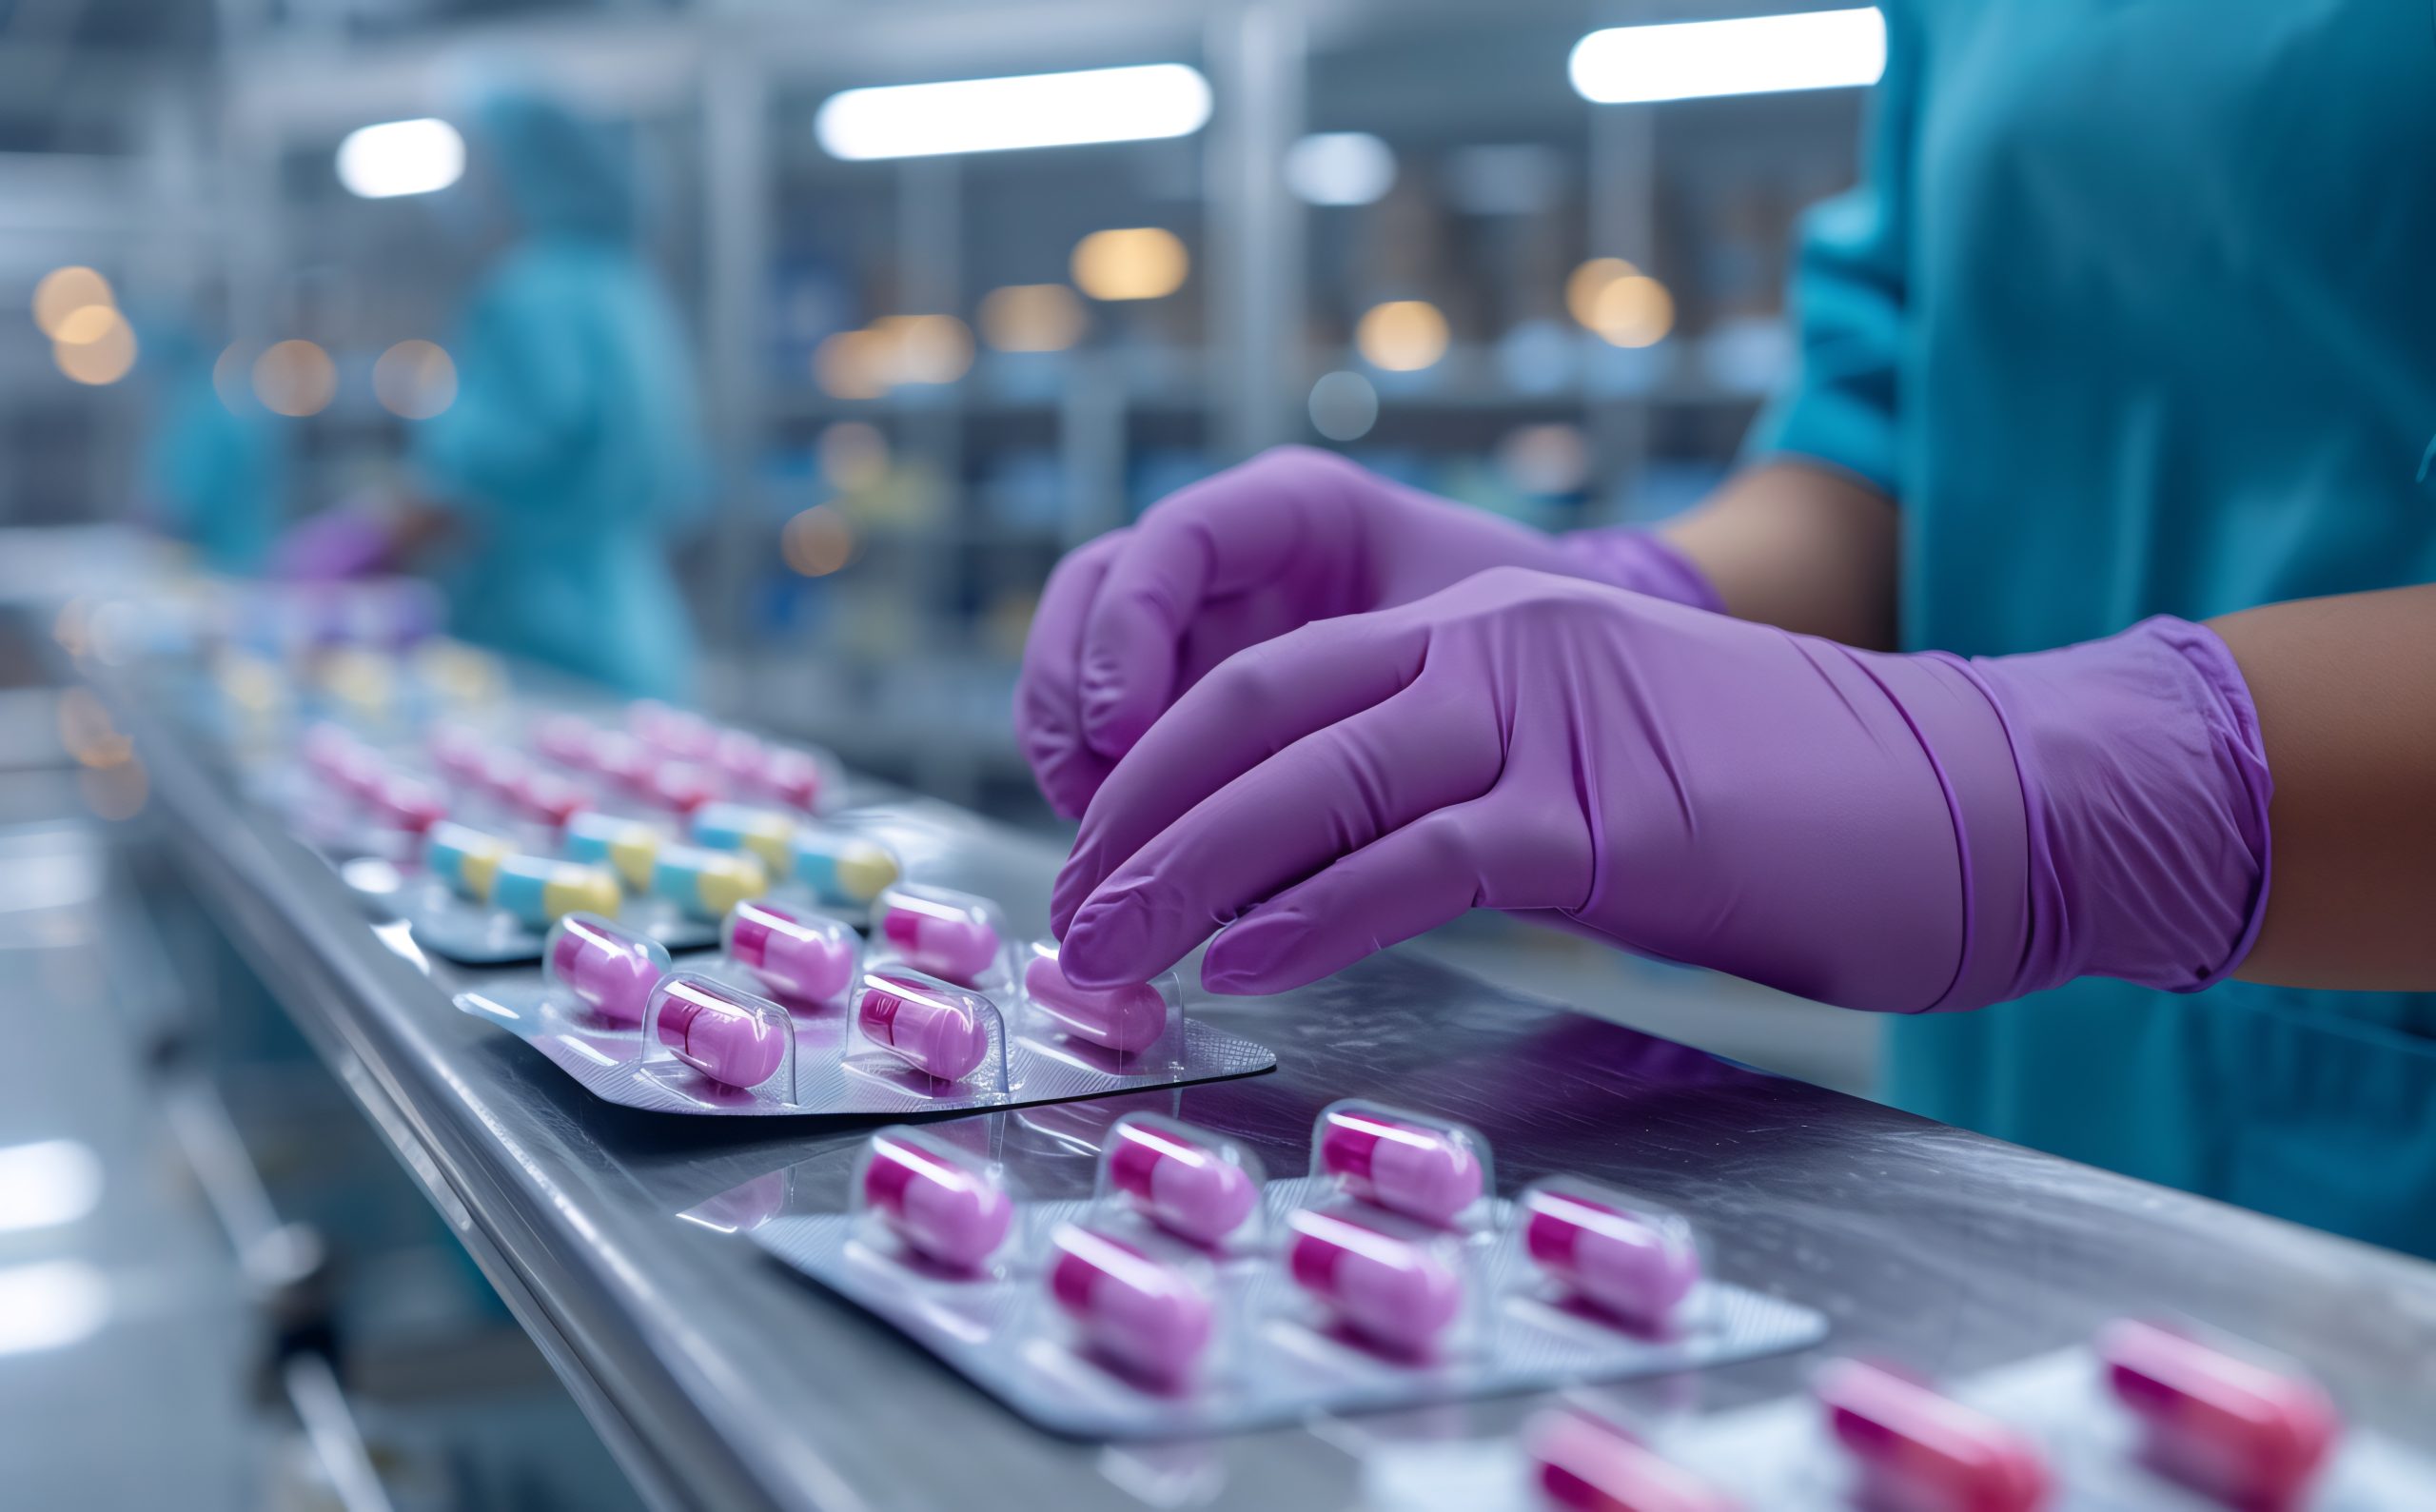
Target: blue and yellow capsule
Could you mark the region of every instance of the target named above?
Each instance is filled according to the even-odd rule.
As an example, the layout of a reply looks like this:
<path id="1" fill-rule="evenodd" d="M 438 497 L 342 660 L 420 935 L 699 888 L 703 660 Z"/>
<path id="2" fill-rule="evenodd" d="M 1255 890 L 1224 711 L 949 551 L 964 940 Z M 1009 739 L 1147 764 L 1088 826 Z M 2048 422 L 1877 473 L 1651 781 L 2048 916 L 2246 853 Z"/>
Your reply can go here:
<path id="1" fill-rule="evenodd" d="M 561 851 L 566 859 L 596 865 L 606 865 L 614 869 L 627 888 L 638 893 L 650 890 L 657 858 L 664 838 L 655 827 L 638 819 L 594 811 L 583 811 L 572 815 L 564 828 Z"/>
<path id="2" fill-rule="evenodd" d="M 751 854 L 692 846 L 668 846 L 660 849 L 653 871 L 651 890 L 654 896 L 672 902 L 692 917 L 707 921 L 720 920 L 737 902 L 761 895 L 768 891 L 768 874 L 758 859 Z"/>
<path id="3" fill-rule="evenodd" d="M 619 911 L 623 897 L 615 875 L 603 867 L 542 856 L 516 854 L 499 861 L 490 901 L 531 929 L 543 929 L 571 913 L 592 913 L 614 916 Z"/>
<path id="4" fill-rule="evenodd" d="M 691 822 L 691 835 L 697 844 L 715 849 L 751 852 L 773 873 L 783 874 L 791 864 L 791 844 L 795 830 L 794 821 L 780 813 L 732 802 L 707 803 L 696 812 Z"/>
<path id="5" fill-rule="evenodd" d="M 805 825 L 796 830 L 792 845 L 794 875 L 810 889 L 819 902 L 830 907 L 867 905 L 900 877 L 901 868 L 894 853 L 876 843 L 836 830 Z"/>
<path id="6" fill-rule="evenodd" d="M 509 854 L 508 845 L 498 837 L 459 823 L 442 820 L 430 826 L 423 844 L 426 868 L 461 897 L 479 902 L 489 900 L 500 863 Z"/>

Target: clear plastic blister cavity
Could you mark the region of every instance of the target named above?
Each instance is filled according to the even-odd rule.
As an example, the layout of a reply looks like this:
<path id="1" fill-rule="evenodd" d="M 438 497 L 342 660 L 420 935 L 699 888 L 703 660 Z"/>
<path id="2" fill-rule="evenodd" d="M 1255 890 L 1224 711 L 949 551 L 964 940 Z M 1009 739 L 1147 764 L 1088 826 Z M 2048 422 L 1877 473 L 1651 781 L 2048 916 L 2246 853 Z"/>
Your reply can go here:
<path id="1" fill-rule="evenodd" d="M 754 1096 L 788 1109 L 799 1106 L 795 1036 L 788 1010 L 771 1001 L 699 973 L 680 972 L 663 978 L 648 996 L 641 1038 L 643 1074 L 705 1102 L 723 1102 L 740 1096 Z"/>
<path id="2" fill-rule="evenodd" d="M 913 1128 L 897 1127 L 879 1130 L 863 1146 L 851 1189 L 859 1231 L 855 1241 L 874 1255 L 926 1273 L 936 1271 L 966 1278 L 996 1273 L 1012 1232 L 1015 1208 L 996 1171 L 971 1152 Z"/>
<path id="3" fill-rule="evenodd" d="M 543 953 L 544 971 L 548 983 L 605 1021 L 638 1026 L 644 1021 L 653 990 L 673 971 L 670 953 L 661 943 L 627 931 L 596 914 L 574 913 L 554 924 Z"/>
<path id="4" fill-rule="evenodd" d="M 1550 1178 L 1510 1204 L 1496 1196 L 1486 1141 L 1460 1124 L 1366 1103 L 1330 1107 L 1312 1129 L 1314 1149 L 1357 1133 L 1369 1140 L 1359 1162 L 1341 1148 L 1313 1160 L 1314 1174 L 1264 1182 L 1260 1161 L 1236 1139 L 1148 1110 L 1130 1111 L 1103 1129 L 1090 1196 L 1023 1201 L 1023 1190 L 1072 1189 L 1067 1145 L 999 1151 L 1013 1170 L 1014 1239 L 989 1269 L 958 1278 L 933 1273 L 913 1287 L 854 1260 L 857 1215 L 791 1205 L 750 1229 L 752 1241 L 889 1321 L 1032 1421 L 1061 1432 L 1121 1438 L 1224 1432 L 1345 1411 L 1500 1394 L 1586 1381 L 1662 1374 L 1808 1346 L 1826 1333 L 1821 1313 L 1701 1275 L 1689 1226 L 1662 1209 L 1589 1182 Z M 1563 1246 L 1530 1253 L 1532 1218 L 1574 1224 Z M 829 1155 L 791 1168 L 792 1189 L 818 1193 Z M 1427 1150 L 1408 1168 L 1375 1156 L 1407 1145 Z"/>
<path id="5" fill-rule="evenodd" d="M 888 965 L 865 972 L 855 986 L 849 1012 L 850 1034 L 844 1063 L 855 1073 L 918 1093 L 928 1093 L 948 1083 L 1003 1096 L 1009 1086 L 1006 1031 L 996 1006 L 983 993 L 896 965 Z"/>
<path id="6" fill-rule="evenodd" d="M 835 918 L 758 899 L 746 899 L 731 910 L 720 929 L 723 956 L 760 984 L 771 996 L 793 1005 L 823 1005 L 841 999 L 854 983 L 860 943 L 854 930 Z"/>
<path id="7" fill-rule="evenodd" d="M 1185 1032 L 1181 982 L 1172 971 L 1150 982 L 1110 989 L 1084 989 L 1070 983 L 1059 965 L 1059 947 L 1054 940 L 1040 939 L 1025 948 L 1017 988 L 1023 1011 L 1021 1031 L 1030 1039 L 1050 1050 L 1080 1056 L 1091 1065 L 1116 1070 L 1174 1060 L 1183 1052 Z"/>
<path id="8" fill-rule="evenodd" d="M 919 972 L 961 986 L 988 991 L 1003 987 L 1008 979 L 1008 933 L 995 903 L 977 895 L 936 887 L 902 883 L 884 890 L 872 904 L 872 946 L 874 955 L 900 959 Z"/>

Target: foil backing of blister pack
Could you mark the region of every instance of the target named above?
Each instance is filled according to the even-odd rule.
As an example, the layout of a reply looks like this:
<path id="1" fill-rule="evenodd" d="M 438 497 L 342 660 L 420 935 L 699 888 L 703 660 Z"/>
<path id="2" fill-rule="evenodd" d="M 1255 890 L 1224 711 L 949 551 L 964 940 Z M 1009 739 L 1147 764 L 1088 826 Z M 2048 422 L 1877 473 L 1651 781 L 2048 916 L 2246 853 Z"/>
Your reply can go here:
<path id="1" fill-rule="evenodd" d="M 695 1209 L 699 1221 L 745 1230 L 760 1247 L 884 1319 L 1038 1426 L 1083 1438 L 1149 1438 L 1232 1431 L 1301 1421 L 1314 1414 L 1376 1409 L 1680 1371 L 1806 1347 L 1826 1336 L 1827 1321 L 1817 1310 L 1725 1282 L 1704 1280 L 1684 1309 L 1682 1325 L 1671 1338 L 1642 1337 L 1568 1306 L 1522 1251 L 1520 1237 L 1502 1220 L 1463 1244 L 1467 1284 L 1485 1309 L 1479 1336 L 1439 1361 L 1416 1364 L 1392 1360 L 1325 1327 L 1275 1252 L 1228 1256 L 1215 1265 L 1221 1314 L 1233 1331 L 1214 1368 L 1191 1390 L 1169 1394 L 1143 1388 L 1068 1345 L 1065 1320 L 1049 1297 L 1036 1238 L 1062 1222 L 1106 1222 L 1105 1210 L 1090 1199 L 1023 1205 L 1021 1231 L 1033 1237 L 992 1275 L 967 1279 L 920 1270 L 892 1256 L 856 1213 L 776 1213 L 743 1225 L 735 1219 L 743 1188 Z M 1298 1178 L 1269 1182 L 1264 1191 L 1266 1229 L 1278 1233 L 1293 1211 L 1334 1195 L 1333 1182 Z"/>
<path id="2" fill-rule="evenodd" d="M 842 1006 L 794 1010 L 796 1098 L 791 1105 L 766 1090 L 727 1088 L 675 1059 L 646 1057 L 642 1026 L 617 1023 L 587 1012 L 540 980 L 521 980 L 469 990 L 457 997 L 459 1009 L 517 1033 L 602 1100 L 653 1111 L 727 1116 L 909 1115 L 1012 1107 L 1238 1077 L 1274 1069 L 1277 1057 L 1264 1046 L 1188 1016 L 1180 1057 L 1127 1057 L 1076 1043 L 1051 1043 L 1011 1031 L 1007 1044 L 1008 1085 L 1003 1090 L 974 1082 L 939 1082 L 900 1065 L 876 1070 L 845 1060 L 852 1029 Z M 734 973 L 713 970 L 708 974 L 735 981 Z"/>

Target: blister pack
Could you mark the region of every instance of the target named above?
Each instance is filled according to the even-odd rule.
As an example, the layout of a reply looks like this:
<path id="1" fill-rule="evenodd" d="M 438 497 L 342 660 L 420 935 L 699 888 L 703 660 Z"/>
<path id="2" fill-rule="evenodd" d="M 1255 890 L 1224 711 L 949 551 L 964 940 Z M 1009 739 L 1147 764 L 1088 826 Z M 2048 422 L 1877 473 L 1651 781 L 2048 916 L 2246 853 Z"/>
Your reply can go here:
<path id="1" fill-rule="evenodd" d="M 1466 1127 L 1361 1102 L 1328 1108 L 1314 1128 L 1310 1174 L 1267 1181 L 1253 1153 L 1228 1138 L 1151 1113 L 1126 1113 L 1100 1137 L 1096 1188 L 1089 1198 L 1040 1198 L 946 1136 L 959 1125 L 881 1130 L 866 1149 L 844 1210 L 803 1210 L 765 1177 L 688 1212 L 694 1221 L 734 1230 L 886 1320 L 1035 1424 L 1076 1436 L 1129 1438 L 1224 1432 L 1339 1412 L 1519 1391 L 1575 1382 L 1667 1372 L 1806 1346 L 1826 1333 L 1818 1311 L 1705 1276 L 1689 1226 L 1680 1216 L 1583 1180 L 1542 1182 L 1512 1202 L 1498 1198 L 1486 1142 Z"/>
<path id="2" fill-rule="evenodd" d="M 874 948 L 867 960 L 855 931 L 837 919 L 771 899 L 739 900 L 720 926 L 721 953 L 675 970 L 651 937 L 597 915 L 563 918 L 547 938 L 541 978 L 500 982 L 460 993 L 457 1006 L 521 1036 L 601 1099 L 658 1111 L 723 1115 L 911 1114 L 1040 1103 L 1250 1074 L 1276 1065 L 1267 1049 L 1189 1016 L 1173 974 L 1142 989 L 1158 1006 L 1147 1028 L 1129 1020 L 1125 1049 L 1087 1036 L 1020 994 L 1000 997 L 918 971 L 912 962 Z M 645 973 L 649 962 L 650 988 L 606 999 L 586 986 L 596 975 L 625 984 Z M 1004 992 L 1012 979 L 1004 970 L 989 978 Z"/>

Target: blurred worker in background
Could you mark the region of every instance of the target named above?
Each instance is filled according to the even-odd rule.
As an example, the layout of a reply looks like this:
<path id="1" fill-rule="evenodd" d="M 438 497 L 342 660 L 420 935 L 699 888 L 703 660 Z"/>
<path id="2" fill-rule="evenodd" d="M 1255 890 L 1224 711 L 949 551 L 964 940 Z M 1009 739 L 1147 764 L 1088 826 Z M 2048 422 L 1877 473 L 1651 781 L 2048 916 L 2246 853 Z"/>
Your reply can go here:
<path id="1" fill-rule="evenodd" d="M 1544 917 L 1640 952 L 1716 968 L 1844 1006 L 1893 1011 L 1891 1097 L 1929 1115 L 2423 1254 L 2436 1254 L 2436 483 L 2421 461 L 2436 421 L 2435 194 L 2390 149 L 2436 131 L 2436 48 L 2426 5 L 2015 6 L 1896 0 L 1862 186 L 1810 216 L 1793 289 L 1803 363 L 1751 437 L 1745 469 L 1660 537 L 1612 530 L 1547 538 L 1400 489 L 1329 456 L 1277 453 L 1177 495 L 1060 565 L 1031 633 L 1017 708 L 1025 747 L 1052 803 L 1084 822 L 1053 900 L 1068 974 L 1087 987 L 1147 979 L 1216 930 L 1203 975 L 1217 992 L 1280 992 L 1483 905 Z"/>
<path id="2" fill-rule="evenodd" d="M 412 463 L 420 497 L 411 507 L 336 513 L 305 527 L 282 555 L 301 574 L 364 570 L 428 554 L 441 558 L 457 634 L 642 695 L 682 698 L 691 680 L 695 636 L 669 560 L 672 539 L 701 511 L 707 477 L 697 383 L 674 308 L 634 245 L 638 218 L 633 174 L 619 144 L 601 127 L 536 93 L 493 92 L 471 111 L 467 133 L 473 191 L 494 193 L 514 223 L 515 241 L 486 274 L 452 344 L 460 388 L 452 405 L 416 426 Z"/>
<path id="3" fill-rule="evenodd" d="M 173 317 L 142 320 L 140 338 L 153 386 L 154 419 L 146 459 L 146 513 L 158 528 L 193 547 L 201 563 L 217 572 L 241 576 L 262 571 L 276 536 L 287 478 L 286 455 L 271 415 L 244 389 L 223 396 L 216 383 L 214 366 L 221 347 L 202 342 L 193 328 Z"/>

